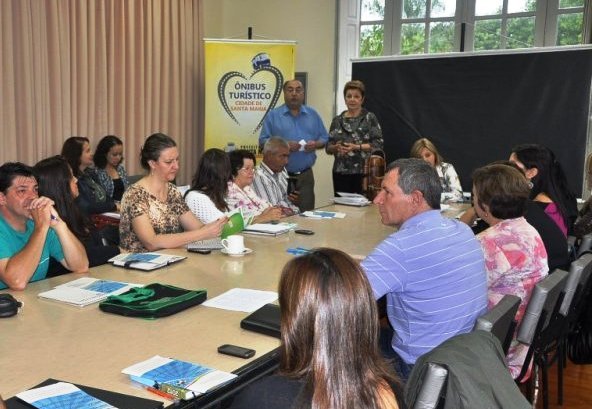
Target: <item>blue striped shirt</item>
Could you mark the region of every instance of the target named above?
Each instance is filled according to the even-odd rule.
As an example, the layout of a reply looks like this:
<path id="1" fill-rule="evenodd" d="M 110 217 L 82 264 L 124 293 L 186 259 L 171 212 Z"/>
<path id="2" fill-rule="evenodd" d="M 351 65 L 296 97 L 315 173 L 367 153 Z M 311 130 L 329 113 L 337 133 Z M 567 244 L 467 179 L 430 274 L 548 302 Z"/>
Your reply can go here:
<path id="1" fill-rule="evenodd" d="M 396 353 L 408 364 L 414 364 L 417 358 L 454 335 L 471 331 L 478 316 L 486 311 L 487 301 L 487 281 L 482 250 L 471 229 L 463 223 L 443 217 L 438 210 L 431 210 L 419 214 L 405 221 L 399 230 L 385 239 L 362 263 L 377 299 L 387 294 L 387 312 L 389 320 L 395 331 L 391 344 Z"/>

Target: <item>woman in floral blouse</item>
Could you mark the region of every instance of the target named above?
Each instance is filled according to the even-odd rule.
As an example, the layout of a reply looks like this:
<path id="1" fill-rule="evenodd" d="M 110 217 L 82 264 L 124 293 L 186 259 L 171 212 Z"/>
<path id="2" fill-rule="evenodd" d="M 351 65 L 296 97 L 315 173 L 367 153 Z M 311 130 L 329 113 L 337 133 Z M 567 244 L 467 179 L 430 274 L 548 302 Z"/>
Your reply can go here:
<path id="1" fill-rule="evenodd" d="M 335 156 L 333 168 L 333 180 L 334 192 L 363 193 L 363 182 L 365 161 L 374 151 L 383 149 L 383 139 L 380 125 L 375 115 L 362 107 L 365 95 L 365 86 L 361 81 L 353 80 L 345 84 L 343 93 L 347 109 L 333 119 L 329 132 L 329 139 L 325 149 L 327 153 Z"/>
<path id="2" fill-rule="evenodd" d="M 539 233 L 523 217 L 530 191 L 528 184 L 523 175 L 516 169 L 507 165 L 493 164 L 477 169 L 473 175 L 473 198 L 476 214 L 490 226 L 478 235 L 485 257 L 485 265 L 488 276 L 488 308 L 495 306 L 506 293 L 520 297 L 521 301 L 516 318 L 519 324 L 522 319 L 534 285 L 548 274 L 547 253 Z M 516 378 L 520 373 L 528 347 L 513 340 L 508 352 L 507 361 L 512 376 Z"/>
<path id="3" fill-rule="evenodd" d="M 273 206 L 267 201 L 259 197 L 252 188 L 255 172 L 255 157 L 253 153 L 245 150 L 230 151 L 229 156 L 231 165 L 232 177 L 228 184 L 228 190 L 226 198 L 226 203 L 229 209 L 241 208 L 244 217 L 252 217 L 254 223 L 263 223 L 278 220 L 283 217 L 281 208 Z"/>
<path id="4" fill-rule="evenodd" d="M 463 200 L 462 187 L 457 173 L 452 164 L 444 162 L 442 157 L 433 143 L 428 138 L 421 138 L 414 143 L 411 149 L 410 156 L 416 158 L 422 159 L 432 165 L 436 170 L 440 178 L 444 200 L 457 202 Z"/>
<path id="5" fill-rule="evenodd" d="M 179 154 L 177 146 L 174 140 L 168 136 L 161 133 L 155 133 L 146 139 L 140 154 L 141 165 L 148 173 L 136 183 L 130 186 L 123 195 L 121 206 L 121 219 L 119 227 L 120 237 L 120 247 L 127 252 L 142 252 L 181 247 L 191 242 L 218 237 L 227 220 L 225 216 L 206 224 L 198 220 L 188 207 L 177 187 L 173 184 L 179 169 Z"/>

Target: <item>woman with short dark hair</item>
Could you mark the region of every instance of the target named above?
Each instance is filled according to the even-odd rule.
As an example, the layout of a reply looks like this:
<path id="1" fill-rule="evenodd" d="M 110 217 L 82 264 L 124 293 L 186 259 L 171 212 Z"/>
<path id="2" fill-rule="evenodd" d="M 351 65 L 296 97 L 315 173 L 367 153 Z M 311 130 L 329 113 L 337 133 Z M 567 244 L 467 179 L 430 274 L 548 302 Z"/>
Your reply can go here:
<path id="1" fill-rule="evenodd" d="M 254 223 L 263 223 L 271 221 L 276 221 L 283 217 L 282 208 L 274 206 L 266 200 L 258 196 L 252 187 L 254 179 L 256 159 L 254 153 L 244 150 L 230 151 L 229 156 L 231 167 L 231 180 L 228 181 L 228 190 L 225 200 L 230 210 L 241 208 L 244 218 L 252 218 Z"/>
<path id="2" fill-rule="evenodd" d="M 476 214 L 491 227 L 476 235 L 482 247 L 485 258 L 485 266 L 488 277 L 488 308 L 492 308 L 507 294 L 512 294 L 522 298 L 517 314 L 517 322 L 521 321 L 534 285 L 548 274 L 547 251 L 537 230 L 525 221 L 524 215 L 530 191 L 527 181 L 519 170 L 507 165 L 493 164 L 477 169 L 473 174 L 473 200 Z M 511 374 L 515 378 L 519 375 L 528 348 L 514 340 L 508 353 L 507 361 Z"/>
<path id="3" fill-rule="evenodd" d="M 335 196 L 339 192 L 345 192 L 362 194 L 364 189 L 365 163 L 373 151 L 383 151 L 383 139 L 381 127 L 376 116 L 363 107 L 365 96 L 365 86 L 362 81 L 353 80 L 346 83 L 343 90 L 343 96 L 347 109 L 333 119 L 330 126 L 329 139 L 325 148 L 326 152 L 335 156 L 333 168 L 333 183 Z"/>
<path id="4" fill-rule="evenodd" d="M 177 187 L 173 183 L 179 169 L 179 154 L 175 141 L 168 136 L 161 133 L 156 133 L 147 138 L 141 150 L 140 156 L 141 166 L 149 172 L 125 192 L 121 202 L 120 245 L 125 251 L 136 252 L 152 251 L 165 248 L 174 248 L 182 246 L 194 241 L 213 238 L 220 235 L 222 227 L 228 219 L 224 217 L 207 224 L 201 223 L 189 209 Z"/>
<path id="5" fill-rule="evenodd" d="M 398 383 L 379 351 L 378 345 L 379 323 L 377 306 L 367 277 L 357 262 L 340 250 L 320 248 L 293 259 L 286 264 L 282 272 L 279 285 L 279 301 L 281 313 L 280 373 L 263 379 L 249 387 L 235 399 L 232 409 L 252 408 L 283 409 L 287 408 L 338 409 L 354 408 L 375 409 L 398 408 L 397 395 L 392 388 L 399 389 Z"/>
<path id="6" fill-rule="evenodd" d="M 101 184 L 109 196 L 116 201 L 120 201 L 129 184 L 126 171 L 123 165 L 123 142 L 117 136 L 111 135 L 107 135 L 100 140 L 96 148 L 93 158 L 98 178 Z"/>

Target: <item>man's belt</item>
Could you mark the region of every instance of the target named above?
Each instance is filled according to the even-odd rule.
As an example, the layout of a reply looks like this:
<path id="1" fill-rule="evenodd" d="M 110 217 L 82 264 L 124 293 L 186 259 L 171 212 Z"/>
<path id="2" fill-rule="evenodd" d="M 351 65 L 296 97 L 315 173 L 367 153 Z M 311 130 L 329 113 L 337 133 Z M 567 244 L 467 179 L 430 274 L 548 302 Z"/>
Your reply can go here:
<path id="1" fill-rule="evenodd" d="M 289 172 L 288 170 L 288 175 L 293 177 L 294 176 L 298 176 L 310 170 L 312 168 L 308 168 L 298 172 Z"/>

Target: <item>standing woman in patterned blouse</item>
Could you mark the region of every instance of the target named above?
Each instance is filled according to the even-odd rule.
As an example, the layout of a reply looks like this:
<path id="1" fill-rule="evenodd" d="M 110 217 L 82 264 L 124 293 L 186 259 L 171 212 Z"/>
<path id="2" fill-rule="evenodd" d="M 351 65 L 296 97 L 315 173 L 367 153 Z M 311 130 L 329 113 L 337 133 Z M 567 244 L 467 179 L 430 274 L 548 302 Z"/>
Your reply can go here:
<path id="1" fill-rule="evenodd" d="M 463 200 L 462 189 L 459 178 L 452 164 L 444 162 L 442 157 L 433 143 L 428 138 L 419 138 L 413 145 L 411 149 L 410 157 L 422 159 L 430 164 L 436 169 L 442 185 L 443 199 L 445 200 L 457 202 Z"/>
<path id="2" fill-rule="evenodd" d="M 383 150 L 383 140 L 381 127 L 375 115 L 362 107 L 365 95 L 365 86 L 361 81 L 356 80 L 345 83 L 343 92 L 347 110 L 334 118 L 330 126 L 329 139 L 325 149 L 327 153 L 335 156 L 333 168 L 333 180 L 334 192 L 345 192 L 362 194 L 365 161 L 374 150 Z"/>
<path id="3" fill-rule="evenodd" d="M 130 186 L 123 196 L 121 204 L 120 239 L 120 246 L 124 251 L 133 252 L 141 252 L 180 247 L 194 241 L 213 238 L 219 236 L 227 218 L 223 217 L 205 225 L 197 219 L 185 202 L 180 192 L 173 183 L 179 169 L 179 154 L 175 141 L 168 136 L 161 133 L 157 133 L 148 137 L 145 142 L 140 154 L 141 165 L 149 173 L 134 184 Z"/>
<path id="4" fill-rule="evenodd" d="M 117 136 L 111 135 L 107 135 L 101 139 L 95 151 L 93 158 L 98 178 L 101 184 L 109 196 L 116 201 L 121 201 L 124 192 L 129 185 L 126 171 L 123 165 L 123 142 Z"/>
<path id="5" fill-rule="evenodd" d="M 547 252 L 538 231 L 528 223 L 523 216 L 525 212 L 530 192 L 529 184 L 519 170 L 507 165 L 493 164 L 477 169 L 473 175 L 473 198 L 476 214 L 491 227 L 476 235 L 483 249 L 488 280 L 488 309 L 492 308 L 507 294 L 519 296 L 521 301 L 516 318 L 519 324 L 522 319 L 534 285 L 548 274 Z M 514 379 L 520 374 L 528 347 L 513 340 L 507 355 L 507 364 Z"/>

